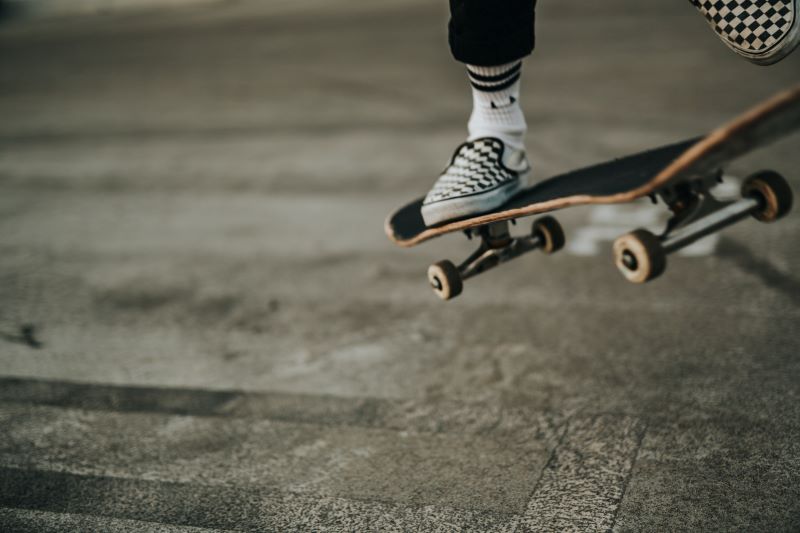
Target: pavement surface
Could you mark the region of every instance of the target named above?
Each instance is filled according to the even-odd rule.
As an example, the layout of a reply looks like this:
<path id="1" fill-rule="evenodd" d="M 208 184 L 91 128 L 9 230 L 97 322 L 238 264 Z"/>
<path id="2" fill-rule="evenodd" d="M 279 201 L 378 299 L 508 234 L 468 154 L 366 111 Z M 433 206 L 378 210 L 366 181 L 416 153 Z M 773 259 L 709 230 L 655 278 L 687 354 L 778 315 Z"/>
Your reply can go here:
<path id="1" fill-rule="evenodd" d="M 800 212 L 772 226 L 746 221 L 671 258 L 665 277 L 643 287 L 625 283 L 610 261 L 610 241 L 631 228 L 663 222 L 663 211 L 648 204 L 573 209 L 562 213 L 570 245 L 556 256 L 529 255 L 467 283 L 460 299 L 443 304 L 428 289 L 424 271 L 433 260 L 465 258 L 472 246 L 457 234 L 406 251 L 392 246 L 382 232 L 383 217 L 395 206 L 424 192 L 463 135 L 471 99 L 462 68 L 450 59 L 445 38 L 446 3 L 423 0 L 232 1 L 188 8 L 2 23 L 0 35 L 0 527 L 4 531 L 799 531 L 800 527 Z M 523 99 L 530 126 L 528 147 L 541 177 L 705 132 L 800 79 L 800 53 L 769 69 L 752 66 L 727 51 L 686 1 L 540 2 L 537 51 L 524 68 Z M 798 135 L 735 162 L 722 192 L 729 195 L 741 178 L 762 167 L 782 169 L 800 192 Z"/>

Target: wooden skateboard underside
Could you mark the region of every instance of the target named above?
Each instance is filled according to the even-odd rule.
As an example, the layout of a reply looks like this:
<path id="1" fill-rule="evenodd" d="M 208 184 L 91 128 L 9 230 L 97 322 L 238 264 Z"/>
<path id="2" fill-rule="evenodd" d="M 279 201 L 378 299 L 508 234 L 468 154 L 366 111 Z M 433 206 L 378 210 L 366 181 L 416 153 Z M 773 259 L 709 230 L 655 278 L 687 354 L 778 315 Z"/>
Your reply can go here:
<path id="1" fill-rule="evenodd" d="M 399 209 L 388 217 L 385 224 L 385 230 L 390 239 L 400 246 L 409 247 L 450 232 L 461 231 L 488 224 L 552 211 L 575 205 L 629 202 L 658 191 L 666 185 L 684 181 L 713 171 L 729 161 L 784 135 L 800 126 L 800 85 L 778 95 L 704 137 L 684 141 L 572 172 L 546 180 L 524 191 L 500 210 L 461 220 L 457 220 L 433 227 L 426 227 L 421 216 L 421 198 Z"/>

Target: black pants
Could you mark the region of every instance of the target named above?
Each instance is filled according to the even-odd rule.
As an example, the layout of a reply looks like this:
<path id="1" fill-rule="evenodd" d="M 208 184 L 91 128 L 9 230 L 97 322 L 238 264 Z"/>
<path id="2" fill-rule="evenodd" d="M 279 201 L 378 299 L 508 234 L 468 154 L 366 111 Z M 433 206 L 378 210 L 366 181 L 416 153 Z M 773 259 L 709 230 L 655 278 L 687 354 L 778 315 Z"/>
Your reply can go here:
<path id="1" fill-rule="evenodd" d="M 483 66 L 492 66 L 510 62 L 530 54 L 534 47 L 534 24 L 536 0 L 450 0 L 451 19 L 449 25 L 449 41 L 452 53 L 456 60 L 464 63 Z"/>

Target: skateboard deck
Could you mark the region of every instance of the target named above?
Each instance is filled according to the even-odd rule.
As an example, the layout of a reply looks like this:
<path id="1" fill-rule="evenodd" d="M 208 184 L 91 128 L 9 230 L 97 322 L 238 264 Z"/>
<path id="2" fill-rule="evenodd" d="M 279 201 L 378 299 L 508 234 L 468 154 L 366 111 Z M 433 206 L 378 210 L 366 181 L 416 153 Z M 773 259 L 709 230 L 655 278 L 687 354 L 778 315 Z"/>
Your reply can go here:
<path id="1" fill-rule="evenodd" d="M 467 230 L 494 223 L 553 211 L 576 205 L 624 203 L 657 193 L 665 188 L 713 172 L 729 161 L 790 133 L 800 127 L 800 84 L 769 99 L 707 135 L 679 142 L 570 172 L 546 180 L 524 190 L 499 209 L 475 216 L 447 222 L 431 227 L 426 226 L 421 215 L 422 198 L 417 199 L 393 212 L 385 221 L 385 231 L 390 240 L 402 247 L 410 247 L 448 233 Z"/>

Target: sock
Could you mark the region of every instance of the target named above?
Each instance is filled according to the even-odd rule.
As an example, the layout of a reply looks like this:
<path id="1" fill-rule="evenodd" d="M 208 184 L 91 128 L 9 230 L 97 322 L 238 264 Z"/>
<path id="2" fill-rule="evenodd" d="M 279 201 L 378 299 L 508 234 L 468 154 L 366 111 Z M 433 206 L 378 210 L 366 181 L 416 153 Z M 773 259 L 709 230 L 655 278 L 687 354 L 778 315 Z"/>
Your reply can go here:
<path id="1" fill-rule="evenodd" d="M 492 67 L 466 65 L 473 92 L 473 110 L 468 124 L 469 136 L 468 141 L 483 137 L 498 137 L 508 146 L 517 150 L 524 150 L 524 138 L 527 128 L 525 118 L 519 103 L 520 82 L 522 59 L 514 62 Z"/>

